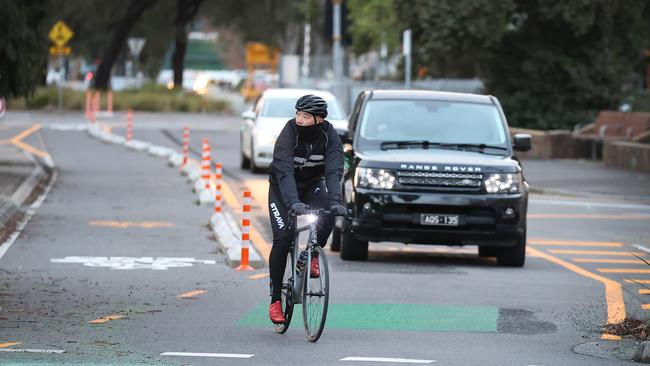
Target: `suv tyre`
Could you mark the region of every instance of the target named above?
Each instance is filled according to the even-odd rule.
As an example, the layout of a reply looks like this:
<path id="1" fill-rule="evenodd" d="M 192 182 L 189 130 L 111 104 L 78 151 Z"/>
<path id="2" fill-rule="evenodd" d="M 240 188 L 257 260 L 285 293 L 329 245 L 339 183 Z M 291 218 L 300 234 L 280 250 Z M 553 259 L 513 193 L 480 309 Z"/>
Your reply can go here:
<path id="1" fill-rule="evenodd" d="M 341 238 L 341 242 L 340 255 L 341 259 L 346 260 L 359 261 L 363 261 L 367 260 L 368 256 L 368 241 L 363 241 L 356 239 L 353 233 L 347 231 L 342 233 Z"/>

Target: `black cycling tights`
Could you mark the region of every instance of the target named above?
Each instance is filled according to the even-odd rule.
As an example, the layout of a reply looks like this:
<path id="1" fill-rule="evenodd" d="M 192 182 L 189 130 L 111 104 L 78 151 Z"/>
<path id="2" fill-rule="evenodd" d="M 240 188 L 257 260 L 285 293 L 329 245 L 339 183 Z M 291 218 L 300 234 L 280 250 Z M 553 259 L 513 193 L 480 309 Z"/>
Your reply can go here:
<path id="1" fill-rule="evenodd" d="M 291 224 L 288 215 L 288 208 L 284 205 L 278 185 L 271 184 L 269 188 L 268 202 L 269 206 L 269 216 L 273 233 L 273 244 L 269 261 L 271 285 L 271 303 L 280 300 L 281 296 L 281 290 L 283 277 L 287 261 L 287 257 L 294 235 L 294 227 L 290 227 Z M 322 180 L 312 186 L 298 192 L 302 202 L 310 206 L 310 209 L 328 209 L 328 195 L 324 181 Z M 330 215 L 319 217 L 317 228 L 317 242 L 322 247 L 325 245 L 334 225 L 334 217 Z"/>

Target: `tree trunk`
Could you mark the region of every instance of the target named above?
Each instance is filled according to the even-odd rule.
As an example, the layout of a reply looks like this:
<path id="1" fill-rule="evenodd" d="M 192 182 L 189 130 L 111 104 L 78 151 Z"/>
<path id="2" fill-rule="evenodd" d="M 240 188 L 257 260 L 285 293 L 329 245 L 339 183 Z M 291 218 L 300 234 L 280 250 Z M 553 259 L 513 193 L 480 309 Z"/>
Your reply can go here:
<path id="1" fill-rule="evenodd" d="M 111 41 L 97 70 L 94 82 L 94 88 L 102 90 L 108 90 L 110 82 L 111 70 L 118 56 L 127 40 L 130 31 L 135 23 L 145 10 L 153 5 L 158 0 L 132 0 L 125 15 L 120 23 L 114 31 Z"/>
<path id="2" fill-rule="evenodd" d="M 188 35 L 187 34 L 187 25 L 199 10 L 202 0 L 177 0 L 177 16 L 175 22 L 175 47 L 172 59 L 172 63 L 174 84 L 174 88 L 180 90 L 182 89 L 183 82 L 184 60 L 186 52 Z"/>

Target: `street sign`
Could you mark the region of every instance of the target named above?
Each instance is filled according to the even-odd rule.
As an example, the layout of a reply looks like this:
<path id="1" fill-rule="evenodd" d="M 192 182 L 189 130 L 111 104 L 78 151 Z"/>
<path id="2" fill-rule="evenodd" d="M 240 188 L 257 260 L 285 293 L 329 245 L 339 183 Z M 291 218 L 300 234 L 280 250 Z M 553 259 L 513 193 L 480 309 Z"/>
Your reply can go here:
<path id="1" fill-rule="evenodd" d="M 74 34 L 73 32 L 63 21 L 59 20 L 52 28 L 48 34 L 51 41 L 58 47 L 62 47 L 71 39 Z"/>
<path id="2" fill-rule="evenodd" d="M 58 47 L 50 47 L 49 53 L 53 56 L 65 56 L 70 55 L 71 51 L 71 48 L 69 47 L 60 47 L 56 46 Z"/>
<path id="3" fill-rule="evenodd" d="M 137 59 L 142 49 L 146 42 L 147 41 L 143 38 L 128 38 L 127 42 L 131 53 Z"/>

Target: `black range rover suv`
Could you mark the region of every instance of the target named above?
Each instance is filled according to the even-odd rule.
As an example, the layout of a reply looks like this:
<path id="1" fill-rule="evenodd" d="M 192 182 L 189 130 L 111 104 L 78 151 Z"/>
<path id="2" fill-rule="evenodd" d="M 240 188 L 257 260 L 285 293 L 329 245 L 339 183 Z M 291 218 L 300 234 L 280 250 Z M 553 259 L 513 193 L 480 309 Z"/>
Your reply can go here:
<path id="1" fill-rule="evenodd" d="M 345 203 L 352 213 L 351 219 L 338 222 L 333 234 L 332 250 L 340 250 L 341 258 L 347 260 L 366 260 L 368 255 L 368 241 L 391 241 L 416 244 L 453 245 L 478 245 L 480 256 L 495 256 L 500 266 L 523 266 L 525 261 L 528 185 L 523 176 L 521 164 L 513 155 L 513 150 L 526 151 L 531 148 L 531 135 L 519 134 L 511 138 L 505 116 L 497 99 L 493 96 L 429 91 L 399 90 L 363 91 L 358 97 L 349 118 L 349 130 L 343 138 L 346 168 L 342 183 Z"/>

